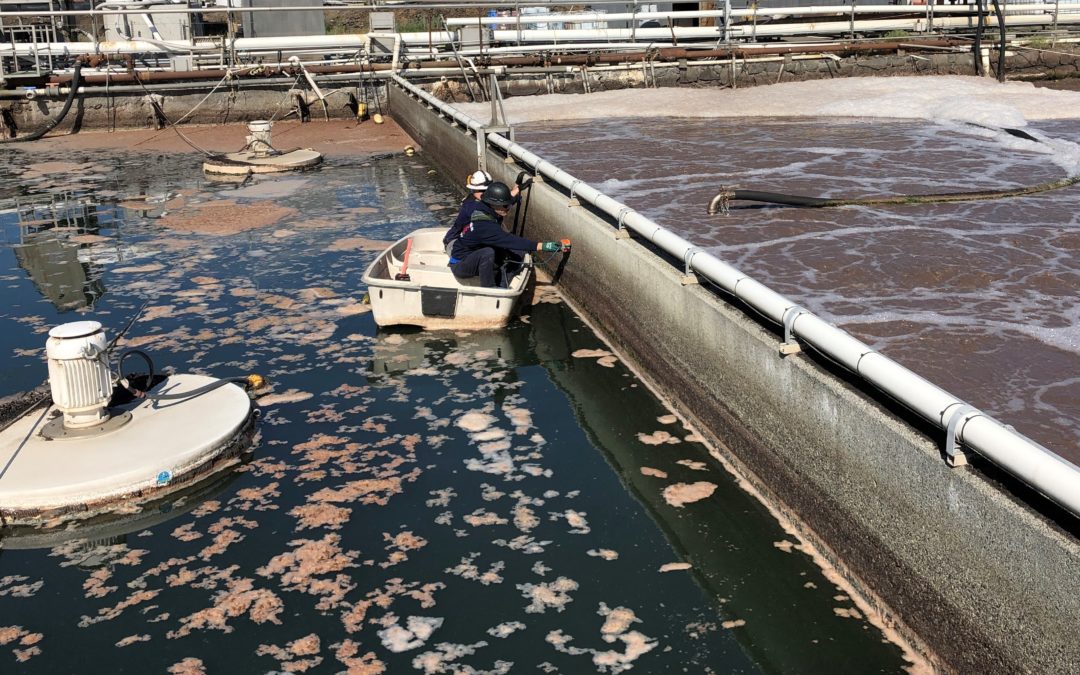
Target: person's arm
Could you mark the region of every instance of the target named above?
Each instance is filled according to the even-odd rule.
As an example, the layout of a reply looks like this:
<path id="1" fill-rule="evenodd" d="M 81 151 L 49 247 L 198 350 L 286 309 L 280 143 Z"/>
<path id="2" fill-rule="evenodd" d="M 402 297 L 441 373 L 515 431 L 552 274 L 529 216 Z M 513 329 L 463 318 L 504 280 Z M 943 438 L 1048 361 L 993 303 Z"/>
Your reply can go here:
<path id="1" fill-rule="evenodd" d="M 515 251 L 540 251 L 541 243 L 518 236 L 505 231 L 494 222 L 485 222 L 481 224 L 474 221 L 471 236 L 484 245 L 492 247 Z"/>
<path id="2" fill-rule="evenodd" d="M 485 222 L 481 224 L 473 222 L 472 237 L 483 245 L 514 251 L 558 251 L 569 252 L 570 248 L 568 241 L 562 242 L 539 242 L 514 235 L 505 231 L 494 222 Z"/>

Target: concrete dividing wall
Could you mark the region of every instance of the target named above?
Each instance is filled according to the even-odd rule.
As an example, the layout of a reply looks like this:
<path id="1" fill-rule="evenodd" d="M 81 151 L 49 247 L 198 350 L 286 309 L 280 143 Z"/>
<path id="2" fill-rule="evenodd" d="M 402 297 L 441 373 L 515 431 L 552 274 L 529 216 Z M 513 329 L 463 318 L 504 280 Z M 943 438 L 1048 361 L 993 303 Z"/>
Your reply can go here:
<path id="1" fill-rule="evenodd" d="M 652 384 L 708 435 L 722 454 L 799 526 L 904 633 L 927 646 L 943 668 L 969 672 L 1080 673 L 1080 543 L 972 469 L 948 469 L 935 442 L 857 386 L 832 373 L 807 353 L 781 358 L 778 335 L 705 287 L 681 285 L 679 261 L 664 260 L 640 240 L 615 238 L 615 224 L 581 206 L 569 206 L 569 196 L 548 183 L 533 186 L 526 235 L 538 239 L 572 238 L 575 247 L 558 280 L 564 294 Z M 476 139 L 394 86 L 389 100 L 394 119 L 421 145 L 426 156 L 457 181 L 476 167 Z M 488 150 L 486 164 L 497 179 L 509 181 L 523 168 Z"/>

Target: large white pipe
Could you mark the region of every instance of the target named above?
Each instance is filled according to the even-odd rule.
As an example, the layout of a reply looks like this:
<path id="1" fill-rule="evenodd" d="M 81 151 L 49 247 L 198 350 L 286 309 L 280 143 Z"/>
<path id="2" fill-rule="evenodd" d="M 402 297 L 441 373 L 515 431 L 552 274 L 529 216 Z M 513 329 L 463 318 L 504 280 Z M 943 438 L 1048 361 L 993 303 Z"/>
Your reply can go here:
<path id="1" fill-rule="evenodd" d="M 185 41 L 125 40 L 119 41 L 39 43 L 0 43 L 0 53 L 7 55 L 32 56 L 38 54 L 69 55 L 92 54 L 194 52 L 219 52 L 222 46 L 205 42 Z M 253 38 L 239 38 L 235 40 L 235 48 L 237 52 L 291 50 L 305 49 L 312 50 L 357 49 L 368 49 L 372 38 L 398 39 L 408 44 L 427 44 L 429 39 L 428 32 L 414 33 L 311 35 Z M 441 31 L 430 34 L 433 43 L 448 43 L 452 37 L 450 33 Z"/>
<path id="2" fill-rule="evenodd" d="M 600 12 L 520 14 L 507 16 L 446 18 L 447 26 L 486 25 L 524 25 L 544 23 L 592 23 L 608 21 L 719 18 L 723 18 L 726 13 L 722 10 L 665 11 L 604 13 Z M 727 15 L 733 18 L 743 19 L 752 17 L 767 18 L 798 16 L 823 16 L 838 15 L 846 17 L 852 15 L 852 5 L 833 5 L 831 6 L 758 8 L 754 9 L 733 9 Z M 924 15 L 928 13 L 927 5 L 854 5 L 855 16 L 867 14 L 911 15 Z M 1015 11 L 1052 13 L 1056 9 L 1068 11 L 1069 4 L 1002 4 L 1003 12 Z M 974 5 L 934 5 L 930 11 L 935 15 L 950 14 L 969 14 L 975 11 Z"/>
<path id="3" fill-rule="evenodd" d="M 716 39 L 724 36 L 724 26 L 718 25 L 709 27 L 612 28 L 602 29 L 560 29 L 494 30 L 493 35 L 494 42 L 561 42 L 579 40 L 607 40 L 620 41 L 636 39 L 640 41 L 682 39 Z M 808 23 L 759 24 L 755 26 L 745 23 L 733 24 L 726 30 L 732 38 L 809 34 L 845 34 L 851 32 L 884 32 L 896 30 L 923 32 L 929 29 L 927 17 L 923 15 L 916 18 L 901 17 L 875 20 L 858 20 L 853 23 L 846 20 L 824 21 Z M 933 24 L 934 29 L 955 28 L 975 28 L 977 18 L 972 17 L 934 17 Z M 1053 22 L 1053 17 L 1047 13 L 1009 17 L 1005 23 L 1010 27 L 1025 25 L 1047 25 Z M 1080 12 L 1069 15 L 1061 14 L 1056 22 L 1060 25 L 1080 22 Z M 991 14 L 985 18 L 987 28 L 997 27 L 996 18 Z"/>
<path id="4" fill-rule="evenodd" d="M 956 439 L 1080 517 L 1080 468 L 869 347 L 846 332 L 827 322 L 712 255 L 698 250 L 693 244 L 540 157 L 522 146 L 496 134 L 488 134 L 488 141 L 548 180 L 570 190 L 580 201 L 589 203 L 677 259 L 688 260 L 692 270 L 778 324 L 782 324 L 788 312 L 799 312 L 791 323 L 793 334 L 806 344 L 855 373 L 917 414 L 944 430 L 957 415 Z M 481 131 L 484 125 L 395 74 L 393 81 L 406 91 L 474 133 Z"/>
<path id="5" fill-rule="evenodd" d="M 720 39 L 724 31 L 722 26 L 708 27 L 679 27 L 619 29 L 501 30 L 492 31 L 496 42 L 546 43 L 581 41 L 609 41 L 670 42 L 674 39 Z M 0 53 L 16 56 L 147 53 L 219 52 L 222 47 L 204 42 L 186 41 L 129 40 L 123 41 L 40 43 L 0 43 Z M 304 49 L 321 50 L 369 48 L 373 34 L 344 34 L 235 39 L 235 49 L 239 52 L 266 52 Z M 791 24 L 734 24 L 727 29 L 730 37 L 768 36 L 806 34 L 842 34 L 853 30 L 850 21 L 837 21 Z M 929 27 L 924 14 L 912 18 L 854 21 L 854 31 L 861 32 L 897 30 L 922 31 Z M 455 36 L 445 31 L 387 34 L 380 37 L 393 37 L 407 45 L 448 44 Z M 974 26 L 974 16 L 954 17 L 934 16 L 934 28 L 969 28 Z M 1051 14 L 1025 14 L 1007 19 L 1008 26 L 1049 24 L 1054 20 Z M 1069 14 L 1061 11 L 1057 20 L 1058 25 L 1080 22 L 1080 5 L 1076 5 L 1077 11 Z M 996 19 L 992 13 L 986 17 L 988 27 L 996 26 Z M 1029 11 L 1046 5 L 1015 5 Z M 793 15 L 803 13 L 799 8 L 787 8 L 787 13 Z M 935 14 L 944 9 L 958 9 L 955 7 L 935 6 Z"/>
<path id="6" fill-rule="evenodd" d="M 123 40 L 117 41 L 41 43 L 0 43 L 0 53 L 16 56 L 151 53 L 219 52 L 220 46 L 203 42 L 187 41 Z M 722 34 L 722 27 L 673 27 L 657 28 L 582 30 L 552 30 L 494 31 L 495 41 L 562 42 L 578 40 L 630 40 L 670 42 L 673 37 L 684 39 L 719 38 Z M 369 47 L 370 34 L 287 36 L 263 38 L 237 38 L 234 45 L 237 52 L 313 49 L 360 49 Z M 772 26 L 763 25 L 756 28 L 756 35 L 810 33 L 845 33 L 851 26 L 843 21 L 829 24 L 788 24 Z M 397 34 L 406 45 L 444 44 L 450 42 L 452 35 L 444 31 Z M 897 20 L 890 21 L 856 22 L 856 30 L 916 29 L 919 21 Z M 732 36 L 751 35 L 751 27 L 739 25 L 728 29 Z M 1014 20 L 1024 18 L 1029 23 L 1046 23 L 1043 17 L 1025 16 L 1010 21 L 1011 26 L 1022 22 Z"/>
<path id="7" fill-rule="evenodd" d="M 194 14 L 231 12 L 235 14 L 273 12 L 341 11 L 349 6 L 292 6 L 256 7 L 188 7 L 181 1 L 173 8 L 155 0 L 141 0 L 137 2 L 105 3 L 94 9 L 74 10 L 4 10 L 5 17 L 99 16 L 105 14 L 138 14 L 144 12 L 147 5 L 154 5 L 153 14 Z M 606 14 L 598 12 L 535 14 L 522 14 L 519 21 L 523 24 L 558 21 L 574 23 L 612 20 L 723 17 L 723 10 L 695 10 L 664 12 L 623 12 Z M 729 15 L 736 18 L 805 16 L 839 14 L 846 16 L 852 14 L 851 4 L 807 7 L 780 7 L 731 10 Z M 963 14 L 975 12 L 974 4 L 934 5 L 929 11 L 926 5 L 856 5 L 855 14 Z M 1051 13 L 1056 10 L 1062 13 L 1079 10 L 1075 0 L 1060 3 L 1002 4 L 1005 13 L 1037 11 Z M 475 25 L 479 22 L 488 25 L 517 23 L 518 15 L 510 16 L 459 18 L 446 18 L 449 26 Z M 364 6 L 355 8 L 376 11 L 376 7 Z M 489 7 L 506 6 L 493 4 Z"/>

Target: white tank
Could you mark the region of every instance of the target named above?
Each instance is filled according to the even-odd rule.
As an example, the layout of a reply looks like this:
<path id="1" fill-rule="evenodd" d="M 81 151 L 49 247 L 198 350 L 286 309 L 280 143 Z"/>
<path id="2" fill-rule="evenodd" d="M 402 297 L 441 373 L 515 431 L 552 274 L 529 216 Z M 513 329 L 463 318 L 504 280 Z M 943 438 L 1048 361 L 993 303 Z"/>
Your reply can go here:
<path id="1" fill-rule="evenodd" d="M 111 373 L 105 352 L 107 347 L 105 335 L 101 324 L 95 321 L 78 321 L 57 326 L 50 330 L 46 346 L 50 387 L 54 404 L 64 413 L 64 426 L 70 428 L 82 428 L 101 423 L 109 417 L 105 410 L 112 393 Z"/>

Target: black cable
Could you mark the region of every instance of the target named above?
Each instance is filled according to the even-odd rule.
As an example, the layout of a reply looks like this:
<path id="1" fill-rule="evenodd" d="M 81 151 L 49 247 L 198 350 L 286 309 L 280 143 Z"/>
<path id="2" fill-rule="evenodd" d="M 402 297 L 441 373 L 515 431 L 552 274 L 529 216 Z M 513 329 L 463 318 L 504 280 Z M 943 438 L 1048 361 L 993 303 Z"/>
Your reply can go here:
<path id="1" fill-rule="evenodd" d="M 148 394 L 154 375 L 154 364 L 152 359 L 145 351 L 137 349 L 129 349 L 122 353 L 118 360 L 117 367 L 120 384 L 130 393 L 137 398 L 154 401 L 171 400 L 182 400 L 196 397 L 214 390 L 228 384 L 247 382 L 247 378 L 243 377 L 224 378 L 182 393 L 172 394 Z M 139 390 L 127 383 L 122 370 L 124 362 L 128 357 L 134 355 L 143 359 L 149 370 L 146 378 L 147 390 Z"/>
<path id="2" fill-rule="evenodd" d="M 74 67 L 74 71 L 68 95 L 64 105 L 59 114 L 46 123 L 43 127 L 28 135 L 5 139 L 0 139 L 0 143 L 25 142 L 36 140 L 42 137 L 57 126 L 67 115 L 74 101 L 77 96 L 77 92 L 80 85 L 82 62 L 81 60 L 77 60 Z"/>
<path id="3" fill-rule="evenodd" d="M 1005 82 L 1005 58 L 1006 30 L 1004 13 L 998 0 L 992 0 L 995 13 L 999 29 L 998 60 L 997 67 L 997 78 L 999 82 Z"/>
<path id="4" fill-rule="evenodd" d="M 981 46 L 982 36 L 985 24 L 984 5 L 985 0 L 976 0 L 977 15 L 978 15 L 977 25 L 973 44 L 973 48 L 975 60 L 975 70 L 977 76 L 985 76 L 982 63 Z"/>

